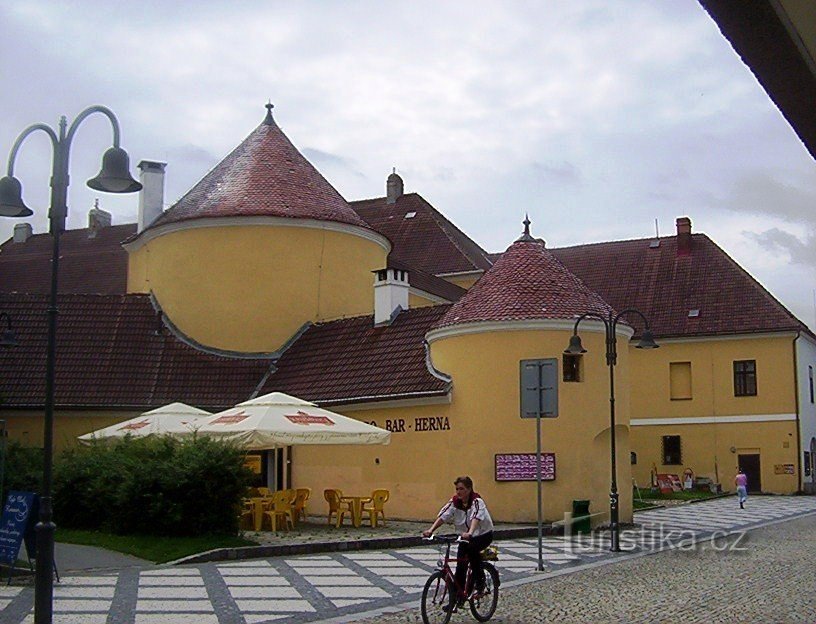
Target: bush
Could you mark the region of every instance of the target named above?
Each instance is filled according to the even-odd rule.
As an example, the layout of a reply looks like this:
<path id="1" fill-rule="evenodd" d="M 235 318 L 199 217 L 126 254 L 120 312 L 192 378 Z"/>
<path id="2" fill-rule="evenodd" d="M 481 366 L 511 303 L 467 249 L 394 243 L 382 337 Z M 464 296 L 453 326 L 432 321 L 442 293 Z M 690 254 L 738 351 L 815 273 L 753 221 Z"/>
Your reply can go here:
<path id="1" fill-rule="evenodd" d="M 43 467 L 43 458 L 42 449 L 26 447 L 15 441 L 8 441 L 5 450 L 5 463 L 3 473 L 3 496 L 10 490 L 40 492 Z"/>
<path id="2" fill-rule="evenodd" d="M 54 492 L 54 513 L 57 524 L 69 528 L 110 531 L 114 533 L 177 536 L 209 534 L 235 534 L 238 529 L 237 511 L 251 479 L 251 474 L 243 465 L 244 451 L 231 444 L 201 437 L 181 441 L 166 437 L 141 439 L 129 438 L 113 443 L 99 443 L 66 451 L 55 465 Z"/>

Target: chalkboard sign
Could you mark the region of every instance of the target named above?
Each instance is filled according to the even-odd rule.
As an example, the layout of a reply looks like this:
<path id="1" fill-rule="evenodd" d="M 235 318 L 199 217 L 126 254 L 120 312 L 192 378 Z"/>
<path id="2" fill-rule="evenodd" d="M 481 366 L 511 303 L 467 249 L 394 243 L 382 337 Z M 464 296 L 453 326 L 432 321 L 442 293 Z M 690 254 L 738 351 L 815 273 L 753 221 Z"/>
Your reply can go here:
<path id="1" fill-rule="evenodd" d="M 0 562 L 13 566 L 17 559 L 24 538 L 33 536 L 33 528 L 37 520 L 35 511 L 37 495 L 32 492 L 9 491 L 0 520 Z M 30 541 L 27 539 L 27 549 Z M 29 556 L 33 555 L 29 551 Z"/>

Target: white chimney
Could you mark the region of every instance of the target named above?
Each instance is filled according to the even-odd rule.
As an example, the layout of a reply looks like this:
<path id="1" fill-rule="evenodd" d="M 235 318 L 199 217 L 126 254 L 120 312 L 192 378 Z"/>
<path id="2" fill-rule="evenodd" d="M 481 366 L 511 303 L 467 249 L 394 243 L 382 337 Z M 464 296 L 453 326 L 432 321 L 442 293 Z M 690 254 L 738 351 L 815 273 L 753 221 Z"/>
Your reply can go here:
<path id="1" fill-rule="evenodd" d="M 13 234 L 13 243 L 24 243 L 31 237 L 33 232 L 31 224 L 27 223 L 19 223 L 15 224 Z"/>
<path id="2" fill-rule="evenodd" d="M 375 271 L 374 293 L 375 299 L 374 325 L 390 324 L 401 311 L 408 310 L 409 306 L 409 290 L 408 271 L 394 268 L 387 268 Z"/>
<path id="3" fill-rule="evenodd" d="M 164 180 L 166 163 L 154 161 L 143 160 L 138 165 L 140 172 L 140 181 L 143 187 L 139 194 L 137 233 L 142 231 L 163 213 L 164 201 Z"/>
<path id="4" fill-rule="evenodd" d="M 112 216 L 109 212 L 99 209 L 97 199 L 93 208 L 90 209 L 88 215 L 88 238 L 95 238 L 99 231 L 104 228 L 112 226 Z"/>

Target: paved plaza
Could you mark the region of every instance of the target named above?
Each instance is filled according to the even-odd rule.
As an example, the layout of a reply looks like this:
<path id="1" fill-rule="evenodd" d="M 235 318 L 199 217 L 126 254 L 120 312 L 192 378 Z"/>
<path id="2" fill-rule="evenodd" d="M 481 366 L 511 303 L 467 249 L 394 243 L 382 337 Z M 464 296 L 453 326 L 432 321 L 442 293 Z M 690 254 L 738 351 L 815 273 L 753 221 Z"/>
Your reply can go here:
<path id="1" fill-rule="evenodd" d="M 543 540 L 544 573 L 536 571 L 539 545 L 535 538 L 500 541 L 501 601 L 495 622 L 678 621 L 814 621 L 813 572 L 816 564 L 816 497 L 752 497 L 743 511 L 731 497 L 695 504 L 636 513 L 636 526 L 622 533 L 622 553 L 610 553 L 607 535 L 576 536 L 570 539 L 548 537 Z M 313 555 L 179 566 L 132 567 L 109 573 L 67 575 L 55 587 L 54 624 L 151 624 L 155 623 L 236 624 L 316 622 L 417 622 L 419 594 L 439 555 L 435 547 L 426 546 L 394 550 L 337 552 Z M 14 585 L 0 589 L 0 622 L 14 624 L 33 622 L 33 587 Z M 805 602 L 780 600 L 778 590 L 808 598 Z M 775 617 L 756 619 L 753 615 L 775 605 Z M 739 532 L 765 526 L 744 538 Z M 470 614 L 457 614 L 453 620 L 471 620 Z"/>

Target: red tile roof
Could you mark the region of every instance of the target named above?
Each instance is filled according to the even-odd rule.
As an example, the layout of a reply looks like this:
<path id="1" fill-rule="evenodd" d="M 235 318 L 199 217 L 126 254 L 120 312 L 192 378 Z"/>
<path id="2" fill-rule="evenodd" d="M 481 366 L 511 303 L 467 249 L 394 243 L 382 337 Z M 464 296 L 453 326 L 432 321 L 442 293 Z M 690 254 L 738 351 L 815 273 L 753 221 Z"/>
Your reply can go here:
<path id="1" fill-rule="evenodd" d="M 59 298 L 55 398 L 57 408 L 151 408 L 178 401 L 204 408 L 225 408 L 248 398 L 269 368 L 270 361 L 227 358 L 201 352 L 168 335 L 156 335 L 157 317 L 147 295 L 107 296 L 83 295 L 64 295 Z M 0 309 L 9 313 L 19 345 L 0 349 L 0 394 L 3 408 L 41 408 L 44 402 L 47 335 L 47 296 L 0 294 Z"/>
<path id="2" fill-rule="evenodd" d="M 610 242 L 550 250 L 552 254 L 618 311 L 635 307 L 649 318 L 652 332 L 659 337 L 707 335 L 794 330 L 810 331 L 803 324 L 749 274 L 704 234 L 691 234 L 691 253 L 684 255 L 677 255 L 677 236 L 661 238 L 659 246 L 653 248 L 649 239 Z M 699 316 L 689 317 L 690 310 L 699 310 Z M 632 323 L 640 331 L 640 321 Z"/>
<path id="3" fill-rule="evenodd" d="M 604 315 L 608 314 L 610 307 L 601 297 L 570 272 L 537 240 L 519 240 L 513 244 L 487 273 L 469 290 L 467 294 L 450 308 L 436 327 L 441 327 L 472 322 L 544 319 L 572 319 L 587 311 L 592 311 Z"/>
<path id="4" fill-rule="evenodd" d="M 467 291 L 467 290 L 446 280 L 424 272 L 399 261 L 391 260 L 388 262 L 389 267 L 407 271 L 410 286 L 417 289 L 444 299 L 449 302 L 454 302 L 459 300 Z"/>
<path id="5" fill-rule="evenodd" d="M 351 202 L 352 207 L 372 228 L 386 236 L 394 244 L 389 258 L 433 275 L 484 270 L 488 270 L 492 265 L 486 252 L 418 194 L 410 193 L 399 197 L 394 204 L 387 204 L 385 197 Z M 406 217 L 411 213 L 416 213 L 411 217 Z"/>
<path id="6" fill-rule="evenodd" d="M 58 284 L 60 293 L 121 294 L 126 291 L 128 257 L 126 252 L 121 246 L 121 242 L 136 232 L 136 224 L 127 224 L 107 227 L 99 230 L 95 238 L 88 238 L 89 229 L 69 230 L 60 235 L 60 270 Z M 0 292 L 41 293 L 50 293 L 52 244 L 51 234 L 36 234 L 23 243 L 16 243 L 10 238 L 0 246 Z"/>
<path id="7" fill-rule="evenodd" d="M 271 360 L 235 358 L 201 351 L 181 341 L 166 331 L 157 336 L 158 319 L 147 295 L 102 296 L 90 295 L 64 295 L 59 300 L 55 396 L 58 409 L 147 409 L 178 401 L 208 409 L 223 409 L 249 398 L 270 368 Z M 405 311 L 389 326 L 374 328 L 372 316 L 352 318 L 310 327 L 279 359 L 276 371 L 265 384 L 263 392 L 278 390 L 326 404 L 364 401 L 363 397 L 398 398 L 446 394 L 447 384 L 430 373 L 425 365 L 424 334 L 448 307 L 442 306 Z M 3 408 L 42 409 L 44 398 L 47 328 L 47 296 L 38 295 L 0 294 L 0 309 L 9 313 L 19 345 L 0 349 L 0 396 Z"/>
<path id="8" fill-rule="evenodd" d="M 356 317 L 313 326 L 302 335 L 283 355 L 277 363 L 278 369 L 263 388 L 262 393 L 280 391 L 323 404 L 335 404 L 361 401 L 367 396 L 371 401 L 414 396 L 446 395 L 448 384 L 434 376 L 427 370 L 425 356 L 424 335 L 449 307 L 446 305 L 413 309 L 400 314 L 391 325 L 374 327 L 373 316 Z"/>
<path id="9" fill-rule="evenodd" d="M 267 216 L 314 219 L 367 227 L 364 221 L 354 212 L 346 201 L 294 146 L 276 124 L 270 115 L 248 137 L 175 204 L 148 226 L 147 230 L 162 225 L 195 219 L 242 216 Z"/>

